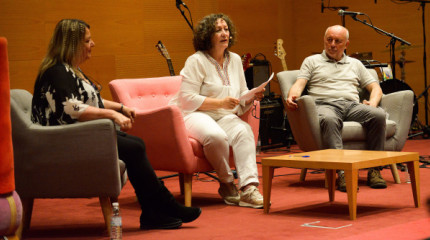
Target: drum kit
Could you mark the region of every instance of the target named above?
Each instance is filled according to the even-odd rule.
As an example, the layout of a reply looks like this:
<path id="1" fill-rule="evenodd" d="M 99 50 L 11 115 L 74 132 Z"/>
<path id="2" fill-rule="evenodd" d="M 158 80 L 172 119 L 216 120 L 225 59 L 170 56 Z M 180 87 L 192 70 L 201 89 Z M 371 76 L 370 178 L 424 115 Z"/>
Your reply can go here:
<path id="1" fill-rule="evenodd" d="M 356 58 L 362 62 L 367 68 L 376 70 L 380 83 L 381 88 L 384 94 L 387 94 L 399 91 L 405 90 L 409 90 L 413 91 L 411 87 L 405 82 L 406 77 L 405 70 L 405 65 L 411 63 L 416 62 L 411 60 L 406 60 L 405 56 L 406 54 L 406 50 L 410 48 L 415 48 L 421 46 L 408 46 L 402 45 L 394 49 L 397 51 L 401 51 L 401 55 L 399 59 L 395 63 L 400 67 L 401 73 L 401 79 L 393 78 L 392 70 L 390 64 L 380 62 L 376 60 L 373 60 L 372 52 L 358 52 L 350 54 L 350 57 Z M 418 104 L 414 104 L 412 120 L 413 122 L 416 120 L 418 112 Z M 414 93 L 414 102 L 416 103 L 417 99 L 416 95 Z"/>

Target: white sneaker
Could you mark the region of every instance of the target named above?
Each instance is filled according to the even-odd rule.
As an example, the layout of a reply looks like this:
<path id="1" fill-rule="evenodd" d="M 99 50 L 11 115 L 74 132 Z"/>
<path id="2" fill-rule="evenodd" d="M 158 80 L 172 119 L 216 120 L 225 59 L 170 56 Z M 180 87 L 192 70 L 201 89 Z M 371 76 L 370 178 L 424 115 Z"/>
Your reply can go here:
<path id="1" fill-rule="evenodd" d="M 233 182 L 229 183 L 221 183 L 220 181 L 220 186 L 218 190 L 218 192 L 223 199 L 226 204 L 229 205 L 238 205 L 240 200 L 240 197 L 237 189 L 234 183 Z"/>
<path id="2" fill-rule="evenodd" d="M 263 197 L 256 186 L 252 185 L 247 189 L 246 190 L 241 192 L 240 195 L 240 199 L 239 206 L 255 208 L 263 208 Z"/>

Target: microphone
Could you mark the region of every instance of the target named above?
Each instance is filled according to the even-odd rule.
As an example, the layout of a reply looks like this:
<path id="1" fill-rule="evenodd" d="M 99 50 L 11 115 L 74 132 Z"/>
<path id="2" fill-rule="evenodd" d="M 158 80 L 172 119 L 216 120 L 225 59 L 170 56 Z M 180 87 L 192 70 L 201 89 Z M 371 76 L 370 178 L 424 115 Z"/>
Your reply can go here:
<path id="1" fill-rule="evenodd" d="M 187 5 L 181 0 L 176 0 L 176 6 L 179 10 L 180 9 L 180 5 L 182 5 L 186 8 L 188 9 Z"/>
<path id="2" fill-rule="evenodd" d="M 361 15 L 365 15 L 364 13 L 358 12 L 345 11 L 342 9 L 341 8 L 338 12 L 338 15 L 343 16 L 348 15 L 352 16 Z"/>

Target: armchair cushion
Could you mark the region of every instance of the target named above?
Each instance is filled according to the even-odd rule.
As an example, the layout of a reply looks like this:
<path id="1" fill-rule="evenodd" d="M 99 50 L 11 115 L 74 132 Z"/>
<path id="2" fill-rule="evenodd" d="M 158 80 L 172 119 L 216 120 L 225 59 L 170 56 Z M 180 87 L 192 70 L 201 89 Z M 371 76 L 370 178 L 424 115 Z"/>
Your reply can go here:
<path id="1" fill-rule="evenodd" d="M 358 122 L 346 121 L 344 125 L 342 133 L 342 137 L 343 141 L 347 142 L 350 141 L 365 141 L 366 139 L 366 133 L 364 128 Z M 392 137 L 395 134 L 396 130 L 396 125 L 397 125 L 394 121 L 390 120 L 386 120 L 386 138 L 388 139 Z"/>

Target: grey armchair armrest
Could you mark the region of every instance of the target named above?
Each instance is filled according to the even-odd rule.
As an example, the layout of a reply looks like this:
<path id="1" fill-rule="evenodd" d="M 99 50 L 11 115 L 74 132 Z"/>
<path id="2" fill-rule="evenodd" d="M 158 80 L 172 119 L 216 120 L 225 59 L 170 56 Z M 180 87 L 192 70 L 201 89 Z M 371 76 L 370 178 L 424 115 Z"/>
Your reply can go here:
<path id="1" fill-rule="evenodd" d="M 104 119 L 61 126 L 44 127 L 37 124 L 31 124 L 25 132 L 13 128 L 13 140 L 16 170 L 17 190 L 22 197 L 30 196 L 34 198 L 81 197 L 118 196 L 121 188 L 115 130 L 112 121 Z"/>
<path id="2" fill-rule="evenodd" d="M 290 123 L 291 129 L 293 133 L 294 138 L 297 143 L 303 151 L 311 151 L 324 148 L 321 139 L 321 134 L 319 121 L 316 108 L 316 105 L 314 101 L 310 96 L 305 95 L 297 99 L 298 109 L 293 111 L 287 109 L 286 111 L 288 119 Z"/>
<path id="3" fill-rule="evenodd" d="M 414 102 L 414 93 L 409 90 L 403 90 L 405 91 L 394 92 L 383 96 L 381 100 L 380 105 L 388 114 L 388 119 L 396 123 L 396 130 L 394 136 L 386 141 L 385 146 L 385 150 L 396 151 L 401 151 L 407 139 L 412 119 L 412 115 Z"/>

